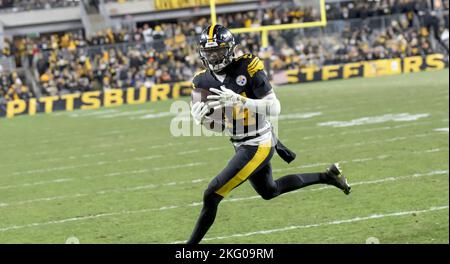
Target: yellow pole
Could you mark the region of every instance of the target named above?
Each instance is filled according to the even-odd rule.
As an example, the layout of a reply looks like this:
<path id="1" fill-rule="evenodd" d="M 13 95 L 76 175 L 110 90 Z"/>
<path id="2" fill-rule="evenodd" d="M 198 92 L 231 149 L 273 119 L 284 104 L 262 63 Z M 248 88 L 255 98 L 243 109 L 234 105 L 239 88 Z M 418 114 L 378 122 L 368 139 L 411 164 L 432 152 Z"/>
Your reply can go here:
<path id="1" fill-rule="evenodd" d="M 261 34 L 261 40 L 262 48 L 267 48 L 269 45 L 269 37 L 268 30 L 263 30 Z"/>
<path id="2" fill-rule="evenodd" d="M 323 27 L 327 26 L 326 0 L 320 0 L 320 9 L 321 19 L 320 21 L 300 23 L 289 24 L 273 25 L 254 27 L 246 28 L 240 28 L 230 29 L 232 33 L 236 34 L 256 32 L 261 32 L 262 43 L 262 47 L 268 47 L 268 31 L 283 30 L 304 28 Z M 216 0 L 211 0 L 211 16 L 214 25 L 216 21 L 215 2 L 213 8 L 212 3 Z"/>
<path id="3" fill-rule="evenodd" d="M 211 19 L 211 23 L 212 25 L 216 25 L 217 24 L 216 7 L 215 0 L 210 0 L 210 5 Z"/>
<path id="4" fill-rule="evenodd" d="M 321 0 L 320 2 L 321 16 L 321 21 L 323 24 L 323 26 L 326 26 L 327 24 L 327 20 L 326 5 L 325 0 Z"/>
<path id="5" fill-rule="evenodd" d="M 326 0 L 320 0 L 320 9 L 321 19 L 320 21 L 300 23 L 289 24 L 273 25 L 264 26 L 247 28 L 239 28 L 231 29 L 232 32 L 236 34 L 242 33 L 259 32 L 269 31 L 282 30 L 317 27 L 323 27 L 327 26 Z"/>
<path id="6" fill-rule="evenodd" d="M 324 21 L 319 21 L 317 22 L 309 22 L 303 23 L 287 24 L 275 25 L 246 28 L 240 28 L 232 29 L 230 30 L 234 33 L 243 33 L 258 32 L 265 31 L 282 30 L 293 29 L 302 28 L 321 27 L 326 26 L 326 22 Z"/>

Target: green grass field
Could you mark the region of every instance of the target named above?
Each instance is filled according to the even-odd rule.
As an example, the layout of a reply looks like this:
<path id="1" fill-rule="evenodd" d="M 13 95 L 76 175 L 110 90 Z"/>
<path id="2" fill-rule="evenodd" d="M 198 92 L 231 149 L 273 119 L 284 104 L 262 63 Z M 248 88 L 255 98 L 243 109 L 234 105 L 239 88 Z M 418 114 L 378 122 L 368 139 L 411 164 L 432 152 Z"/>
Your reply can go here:
<path id="1" fill-rule="evenodd" d="M 365 243 L 369 237 L 375 237 L 382 243 L 449 243 L 449 137 L 448 133 L 449 121 L 449 72 L 447 70 L 372 79 L 357 79 L 278 87 L 277 92 L 283 107 L 280 136 L 287 145 L 298 153 L 299 158 L 291 165 L 284 164 L 278 156 L 273 159 L 275 178 L 296 172 L 323 171 L 331 162 L 342 161 L 345 174 L 353 185 L 353 193 L 348 197 L 335 188 L 315 186 L 268 201 L 258 198 L 248 182 L 238 188 L 221 204 L 216 222 L 203 243 Z M 172 137 L 169 131 L 171 117 L 167 114 L 172 101 L 94 111 L 51 114 L 0 120 L 0 243 L 64 243 L 68 237 L 77 237 L 81 243 L 168 243 L 187 240 L 201 208 L 202 194 L 208 183 L 225 165 L 233 150 L 228 140 L 222 137 Z M 322 125 L 334 121 L 348 122 Z"/>

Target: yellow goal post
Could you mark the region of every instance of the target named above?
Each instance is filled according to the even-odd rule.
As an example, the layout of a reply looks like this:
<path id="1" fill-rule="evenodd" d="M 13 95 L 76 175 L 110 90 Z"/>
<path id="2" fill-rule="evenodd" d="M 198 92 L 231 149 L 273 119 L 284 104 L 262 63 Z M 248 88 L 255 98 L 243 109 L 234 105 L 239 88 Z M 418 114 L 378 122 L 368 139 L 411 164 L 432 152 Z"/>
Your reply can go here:
<path id="1" fill-rule="evenodd" d="M 320 17 L 321 17 L 320 21 L 287 24 L 273 25 L 269 25 L 256 27 L 242 28 L 236 28 L 230 30 L 235 34 L 256 32 L 261 32 L 262 47 L 267 47 L 269 44 L 268 31 L 282 30 L 297 29 L 303 28 L 324 27 L 328 24 L 327 23 L 326 7 L 325 0 L 318 0 L 320 7 Z M 210 0 L 211 23 L 214 25 L 217 23 L 216 4 L 216 0 Z"/>

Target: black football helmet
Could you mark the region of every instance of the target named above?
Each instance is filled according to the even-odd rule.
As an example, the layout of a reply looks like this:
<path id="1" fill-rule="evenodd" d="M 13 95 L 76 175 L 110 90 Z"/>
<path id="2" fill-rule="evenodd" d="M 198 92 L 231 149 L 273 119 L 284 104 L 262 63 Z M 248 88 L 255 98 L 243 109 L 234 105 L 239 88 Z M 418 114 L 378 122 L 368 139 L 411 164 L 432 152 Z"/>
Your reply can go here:
<path id="1" fill-rule="evenodd" d="M 199 51 L 200 57 L 207 68 L 216 73 L 220 73 L 222 71 L 233 61 L 236 44 L 235 39 L 233 35 L 230 30 L 221 25 L 213 25 L 204 29 L 200 37 L 199 47 Z"/>

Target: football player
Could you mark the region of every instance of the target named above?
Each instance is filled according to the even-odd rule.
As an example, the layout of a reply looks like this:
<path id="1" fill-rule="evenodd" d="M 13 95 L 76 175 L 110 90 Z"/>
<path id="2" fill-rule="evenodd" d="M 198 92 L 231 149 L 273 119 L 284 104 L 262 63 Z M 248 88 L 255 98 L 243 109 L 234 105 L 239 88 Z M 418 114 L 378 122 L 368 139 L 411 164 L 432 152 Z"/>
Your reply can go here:
<path id="1" fill-rule="evenodd" d="M 196 123 L 211 129 L 211 123 L 218 123 L 208 117 L 213 109 L 231 108 L 233 111 L 225 111 L 225 122 L 213 130 L 225 130 L 230 134 L 235 150 L 235 154 L 224 169 L 211 181 L 203 196 L 203 207 L 193 232 L 187 243 L 196 244 L 200 242 L 214 222 L 219 204 L 233 189 L 248 180 L 259 195 L 266 200 L 270 200 L 283 194 L 289 192 L 315 184 L 326 184 L 333 185 L 342 190 L 345 194 L 349 194 L 351 188 L 337 163 L 332 165 L 324 172 L 288 175 L 273 181 L 272 174 L 271 159 L 275 151 L 288 163 L 295 159 L 295 154 L 284 146 L 275 136 L 271 124 L 267 119 L 268 116 L 279 116 L 281 109 L 280 103 L 264 70 L 264 64 L 259 58 L 248 54 L 235 59 L 235 51 L 236 45 L 234 36 L 228 29 L 220 25 L 213 25 L 205 29 L 201 34 L 199 46 L 199 54 L 206 69 L 195 76 L 193 80 L 194 89 L 209 89 L 214 95 L 208 96 L 208 102 L 197 102 L 192 105 L 191 113 Z"/>

